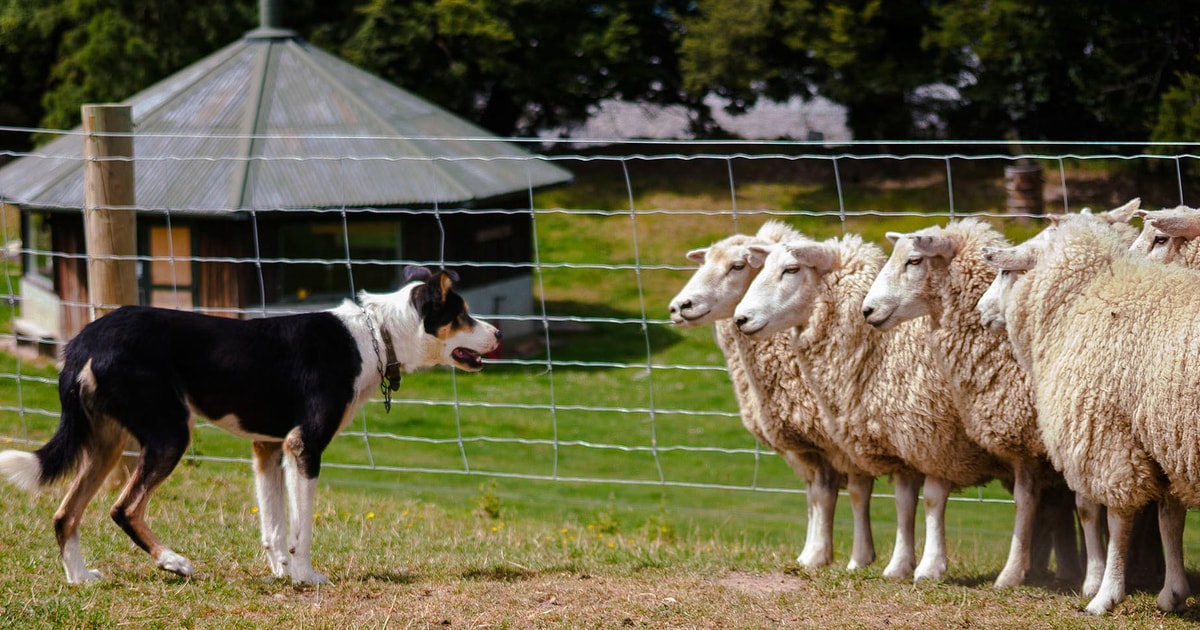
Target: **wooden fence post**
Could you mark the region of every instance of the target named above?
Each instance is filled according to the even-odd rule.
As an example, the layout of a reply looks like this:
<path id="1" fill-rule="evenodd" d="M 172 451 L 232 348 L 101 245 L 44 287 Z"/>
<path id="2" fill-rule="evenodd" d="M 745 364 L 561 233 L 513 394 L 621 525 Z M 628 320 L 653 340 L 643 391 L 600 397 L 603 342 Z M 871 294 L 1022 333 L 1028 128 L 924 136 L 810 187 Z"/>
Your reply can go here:
<path id="1" fill-rule="evenodd" d="M 138 298 L 135 255 L 137 251 L 132 127 L 131 107 L 122 105 L 93 104 L 82 106 L 84 138 L 84 225 L 87 262 L 88 293 L 93 321 L 122 305 L 137 304 Z M 108 483 L 114 487 L 123 486 L 137 465 L 137 455 L 125 455 L 109 476 Z M 135 439 L 128 436 L 124 451 L 135 453 L 140 449 Z"/>
<path id="2" fill-rule="evenodd" d="M 82 106 L 84 137 L 84 210 L 85 240 L 88 264 L 88 291 L 93 320 L 120 306 L 137 303 L 136 250 L 136 216 L 134 210 L 134 169 L 131 107 L 123 105 L 92 104 Z"/>

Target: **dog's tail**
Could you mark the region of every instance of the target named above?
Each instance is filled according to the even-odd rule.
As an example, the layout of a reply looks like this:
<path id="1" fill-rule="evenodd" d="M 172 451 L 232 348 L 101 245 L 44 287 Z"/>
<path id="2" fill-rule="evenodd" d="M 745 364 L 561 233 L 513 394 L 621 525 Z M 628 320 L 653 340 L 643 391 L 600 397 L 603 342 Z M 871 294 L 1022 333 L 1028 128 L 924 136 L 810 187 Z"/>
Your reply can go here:
<path id="1" fill-rule="evenodd" d="M 59 388 L 62 407 L 61 421 L 56 432 L 48 442 L 34 452 L 11 450 L 0 452 L 0 474 L 17 487 L 29 492 L 63 478 L 75 468 L 84 452 L 92 432 L 89 417 L 84 405 L 84 396 L 90 395 L 90 391 L 84 391 L 79 379 L 79 369 L 70 367 L 69 361 L 60 376 Z"/>

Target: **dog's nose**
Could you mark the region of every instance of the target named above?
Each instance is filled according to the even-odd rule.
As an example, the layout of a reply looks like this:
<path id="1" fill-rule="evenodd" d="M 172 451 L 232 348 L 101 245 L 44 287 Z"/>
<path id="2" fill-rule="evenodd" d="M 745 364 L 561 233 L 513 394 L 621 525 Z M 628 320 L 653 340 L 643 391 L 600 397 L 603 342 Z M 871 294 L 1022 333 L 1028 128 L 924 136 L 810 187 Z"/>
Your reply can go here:
<path id="1" fill-rule="evenodd" d="M 869 318 L 875 309 L 872 307 L 867 306 L 862 309 L 862 313 L 865 318 Z"/>
<path id="2" fill-rule="evenodd" d="M 738 316 L 735 321 L 736 325 L 739 329 L 743 327 L 745 323 L 747 323 L 749 319 L 747 316 Z"/>

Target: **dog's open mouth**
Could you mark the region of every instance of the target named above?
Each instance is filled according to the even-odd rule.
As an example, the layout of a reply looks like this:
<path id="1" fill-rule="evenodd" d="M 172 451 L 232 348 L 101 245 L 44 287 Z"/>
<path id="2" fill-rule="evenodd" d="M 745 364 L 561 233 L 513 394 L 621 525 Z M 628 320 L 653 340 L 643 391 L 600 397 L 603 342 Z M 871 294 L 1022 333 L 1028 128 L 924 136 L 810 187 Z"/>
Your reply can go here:
<path id="1" fill-rule="evenodd" d="M 457 347 L 452 351 L 451 356 L 454 361 L 468 369 L 475 370 L 482 369 L 483 365 L 482 357 L 480 353 L 464 347 Z"/>

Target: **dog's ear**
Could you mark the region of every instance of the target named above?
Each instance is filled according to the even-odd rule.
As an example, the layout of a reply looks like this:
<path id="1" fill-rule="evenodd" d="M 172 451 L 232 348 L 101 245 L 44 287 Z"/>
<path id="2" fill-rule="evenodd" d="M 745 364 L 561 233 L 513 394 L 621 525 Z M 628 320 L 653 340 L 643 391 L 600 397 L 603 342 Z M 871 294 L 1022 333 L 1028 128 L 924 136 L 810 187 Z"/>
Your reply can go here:
<path id="1" fill-rule="evenodd" d="M 407 284 L 414 281 L 426 281 L 433 276 L 431 271 L 425 267 L 413 265 L 404 268 L 402 284 Z"/>
<path id="2" fill-rule="evenodd" d="M 433 289 L 436 300 L 440 303 L 444 303 L 454 283 L 457 279 L 457 274 L 451 271 L 442 269 L 433 278 L 426 282 Z"/>

